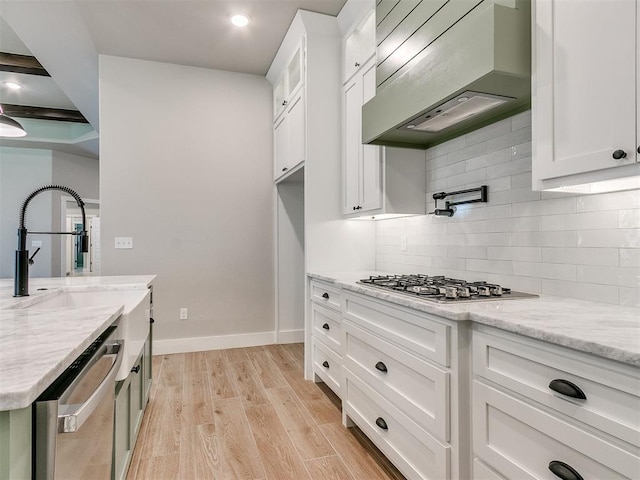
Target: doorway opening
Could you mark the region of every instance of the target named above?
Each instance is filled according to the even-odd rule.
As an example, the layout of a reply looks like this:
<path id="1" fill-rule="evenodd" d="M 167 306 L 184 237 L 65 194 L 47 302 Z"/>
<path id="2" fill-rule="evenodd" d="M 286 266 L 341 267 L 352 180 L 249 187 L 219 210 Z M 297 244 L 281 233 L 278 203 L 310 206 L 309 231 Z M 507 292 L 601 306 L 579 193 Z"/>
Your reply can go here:
<path id="1" fill-rule="evenodd" d="M 61 271 L 63 276 L 100 275 L 100 219 L 99 200 L 89 199 L 83 199 L 85 203 L 85 212 L 89 242 L 89 252 L 83 254 L 80 243 L 81 237 L 77 235 L 64 235 L 61 247 Z M 74 199 L 67 197 L 63 197 L 61 218 L 63 231 L 74 231 L 78 232 L 82 230 L 82 214 Z"/>

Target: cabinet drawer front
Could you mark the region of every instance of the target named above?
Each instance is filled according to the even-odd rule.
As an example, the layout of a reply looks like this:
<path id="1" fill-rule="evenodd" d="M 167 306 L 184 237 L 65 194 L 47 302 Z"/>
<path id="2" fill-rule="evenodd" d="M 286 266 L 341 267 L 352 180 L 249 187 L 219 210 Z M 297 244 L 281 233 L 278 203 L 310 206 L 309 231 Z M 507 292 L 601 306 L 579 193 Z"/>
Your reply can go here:
<path id="1" fill-rule="evenodd" d="M 342 399 L 341 389 L 342 381 L 342 359 L 334 353 L 320 342 L 313 338 L 312 346 L 313 371 Z"/>
<path id="2" fill-rule="evenodd" d="M 450 373 L 436 367 L 355 326 L 347 321 L 344 325 L 346 334 L 345 365 L 379 393 L 420 426 L 444 441 L 449 441 L 450 412 L 449 407 L 449 379 Z"/>
<path id="3" fill-rule="evenodd" d="M 341 307 L 341 291 L 340 289 L 326 283 L 313 280 L 311 283 L 311 300 L 320 304 L 334 309 L 340 311 Z"/>
<path id="4" fill-rule="evenodd" d="M 523 342 L 474 330 L 473 342 L 474 372 L 514 391 L 630 443 L 640 447 L 640 371 L 636 368 L 611 362 L 586 355 L 582 355 L 563 349 L 531 340 Z M 578 386 L 585 394 L 586 400 L 575 399 L 561 394 L 549 388 L 550 381 L 558 379 L 566 380 Z"/>
<path id="5" fill-rule="evenodd" d="M 316 338 L 335 351 L 340 356 L 342 352 L 341 348 L 342 330 L 341 318 L 339 313 L 312 302 L 312 316 L 313 334 Z"/>
<path id="6" fill-rule="evenodd" d="M 418 355 L 446 366 L 450 365 L 450 326 L 437 320 L 433 316 L 423 313 L 417 314 L 408 309 L 392 307 L 382 302 L 375 301 L 359 295 L 351 294 L 345 294 L 345 304 L 344 317 L 361 327 L 370 330 Z"/>
<path id="7" fill-rule="evenodd" d="M 622 449 L 511 396 L 474 379 L 473 384 L 473 440 L 474 454 L 506 478 L 521 479 L 548 479 L 557 478 L 547 469 L 551 461 L 559 461 L 569 465 L 586 478 L 614 480 L 640 478 L 640 458 Z"/>
<path id="8" fill-rule="evenodd" d="M 342 404 L 347 414 L 408 479 L 450 479 L 450 447 L 441 444 L 405 416 L 347 369 L 345 369 L 345 386 L 346 402 Z M 388 428 L 384 431 L 377 422 L 382 419 Z"/>

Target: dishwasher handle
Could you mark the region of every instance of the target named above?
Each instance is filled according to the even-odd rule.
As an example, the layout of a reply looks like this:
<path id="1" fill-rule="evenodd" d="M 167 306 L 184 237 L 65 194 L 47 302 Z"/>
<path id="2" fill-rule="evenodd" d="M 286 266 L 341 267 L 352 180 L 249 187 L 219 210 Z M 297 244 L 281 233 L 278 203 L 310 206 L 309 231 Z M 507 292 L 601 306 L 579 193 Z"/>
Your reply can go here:
<path id="1" fill-rule="evenodd" d="M 87 368 L 103 357 L 110 356 L 114 358 L 113 363 L 108 372 L 100 384 L 85 402 L 80 404 L 68 405 L 63 414 L 58 415 L 58 433 L 73 433 L 80 429 L 84 423 L 101 403 L 103 399 L 114 391 L 115 387 L 115 377 L 122 361 L 123 347 L 124 340 L 114 340 L 106 342 L 95 355 Z"/>

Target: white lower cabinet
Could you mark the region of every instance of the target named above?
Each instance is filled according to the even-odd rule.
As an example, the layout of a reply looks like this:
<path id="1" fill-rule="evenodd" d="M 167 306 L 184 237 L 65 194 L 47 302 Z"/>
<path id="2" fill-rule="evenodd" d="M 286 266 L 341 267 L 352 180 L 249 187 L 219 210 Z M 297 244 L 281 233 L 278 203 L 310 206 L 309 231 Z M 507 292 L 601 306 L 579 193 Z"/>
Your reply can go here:
<path id="1" fill-rule="evenodd" d="M 459 356 L 458 346 L 459 325 L 441 318 L 354 293 L 342 291 L 343 337 L 344 385 L 343 411 L 345 423 L 352 421 L 364 432 L 408 479 L 440 479 L 469 478 L 470 470 L 468 442 L 460 440 L 471 435 L 460 422 L 460 412 L 468 406 L 459 395 L 461 386 L 458 380 L 458 368 L 464 361 L 464 352 Z"/>
<path id="2" fill-rule="evenodd" d="M 438 441 L 405 415 L 388 400 L 345 367 L 345 397 L 343 408 L 347 416 L 363 431 L 406 477 L 413 479 L 450 479 L 451 447 Z"/>
<path id="3" fill-rule="evenodd" d="M 472 397 L 474 478 L 537 479 L 640 479 L 640 369 L 554 345 L 482 326 L 474 326 L 472 342 L 473 354 L 473 379 Z"/>

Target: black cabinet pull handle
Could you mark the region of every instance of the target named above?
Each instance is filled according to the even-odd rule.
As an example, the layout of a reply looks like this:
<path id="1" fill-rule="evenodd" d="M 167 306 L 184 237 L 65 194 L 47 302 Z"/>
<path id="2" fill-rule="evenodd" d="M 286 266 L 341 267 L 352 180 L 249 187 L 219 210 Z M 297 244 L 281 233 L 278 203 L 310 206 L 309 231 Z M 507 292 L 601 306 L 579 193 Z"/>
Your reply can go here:
<path id="1" fill-rule="evenodd" d="M 617 160 L 619 159 L 626 158 L 627 154 L 624 150 L 623 150 L 617 149 L 619 150 L 614 151 L 612 157 Z"/>
<path id="2" fill-rule="evenodd" d="M 584 480 L 582 476 L 571 466 L 561 461 L 554 460 L 549 463 L 548 467 L 551 472 L 556 476 L 563 480 Z"/>
<path id="3" fill-rule="evenodd" d="M 139 366 L 141 365 L 137 365 L 131 369 L 131 372 L 136 373 L 136 374 L 139 373 L 141 367 Z"/>
<path id="4" fill-rule="evenodd" d="M 353 206 L 352 210 L 353 208 L 354 212 L 356 210 L 356 206 Z"/>
<path id="5" fill-rule="evenodd" d="M 287 105 L 287 101 L 286 100 L 282 102 L 282 106 L 286 106 Z"/>
<path id="6" fill-rule="evenodd" d="M 325 299 L 329 299 L 329 295 L 326 291 L 325 293 L 323 293 L 322 297 Z"/>
<path id="7" fill-rule="evenodd" d="M 386 422 L 382 417 L 378 417 L 375 422 L 377 426 L 381 429 L 386 430 L 388 430 L 388 426 Z"/>
<path id="8" fill-rule="evenodd" d="M 330 330 L 330 325 L 329 327 L 328 323 L 324 323 L 322 326 L 322 328 L 326 330 Z"/>
<path id="9" fill-rule="evenodd" d="M 380 371 L 384 373 L 387 373 L 388 371 L 386 365 L 382 362 L 380 361 L 376 363 L 375 368 Z"/>
<path id="10" fill-rule="evenodd" d="M 324 361 L 322 364 L 322 366 L 328 369 L 329 368 L 329 364 L 328 361 Z"/>
<path id="11" fill-rule="evenodd" d="M 640 155 L 640 146 L 638 146 L 637 150 L 637 154 L 638 152 Z"/>
<path id="12" fill-rule="evenodd" d="M 150 317 L 150 322 L 151 324 L 155 323 L 155 322 L 154 318 Z"/>
<path id="13" fill-rule="evenodd" d="M 567 380 L 561 379 L 555 379 L 550 382 L 548 387 L 556 392 L 566 396 L 582 400 L 586 400 L 586 396 L 582 389 L 573 383 Z"/>

